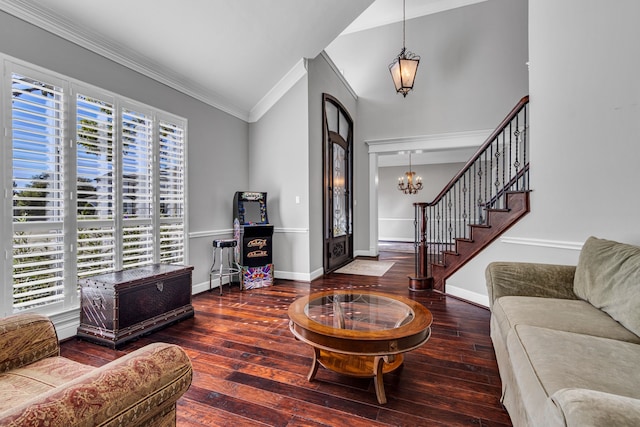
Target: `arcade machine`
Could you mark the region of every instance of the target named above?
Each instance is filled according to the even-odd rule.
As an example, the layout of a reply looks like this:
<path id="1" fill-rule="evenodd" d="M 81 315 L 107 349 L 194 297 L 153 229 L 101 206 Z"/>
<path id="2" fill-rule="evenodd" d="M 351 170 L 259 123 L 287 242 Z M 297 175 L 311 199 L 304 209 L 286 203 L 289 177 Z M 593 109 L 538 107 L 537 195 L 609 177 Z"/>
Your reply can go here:
<path id="1" fill-rule="evenodd" d="M 268 224 L 267 207 L 267 192 L 256 192 L 240 191 L 235 193 L 233 202 L 234 236 L 238 243 L 236 247 L 236 258 L 241 267 L 241 278 L 244 289 L 249 289 L 270 286 L 274 283 L 274 272 L 272 254 L 272 247 L 273 225 Z"/>

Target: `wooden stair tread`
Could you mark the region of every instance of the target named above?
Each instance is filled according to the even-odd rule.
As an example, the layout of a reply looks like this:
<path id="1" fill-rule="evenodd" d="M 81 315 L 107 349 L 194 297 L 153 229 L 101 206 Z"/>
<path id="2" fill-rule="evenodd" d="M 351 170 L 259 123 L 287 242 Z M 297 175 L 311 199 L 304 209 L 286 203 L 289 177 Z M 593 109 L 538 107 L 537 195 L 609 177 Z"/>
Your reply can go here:
<path id="1" fill-rule="evenodd" d="M 508 192 L 506 208 L 502 209 L 487 209 L 485 223 L 479 224 L 469 224 L 470 238 L 455 238 L 455 248 L 441 251 L 439 260 L 431 263 L 431 270 L 433 281 L 433 289 L 444 293 L 445 280 L 449 277 L 496 239 L 520 219 L 529 212 L 529 191 L 521 192 Z"/>

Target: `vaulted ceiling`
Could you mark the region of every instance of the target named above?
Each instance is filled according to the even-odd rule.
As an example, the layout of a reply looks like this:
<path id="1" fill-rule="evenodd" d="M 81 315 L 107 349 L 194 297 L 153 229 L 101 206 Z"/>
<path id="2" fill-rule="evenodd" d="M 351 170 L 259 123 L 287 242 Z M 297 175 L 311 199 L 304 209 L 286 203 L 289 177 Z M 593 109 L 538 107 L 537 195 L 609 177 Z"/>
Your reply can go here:
<path id="1" fill-rule="evenodd" d="M 10 13 L 169 85 L 244 120 L 251 121 L 253 111 L 303 58 L 314 58 L 340 34 L 357 31 L 402 20 L 402 0 L 240 0 L 58 0 L 45 2 L 32 0 L 0 0 L 0 9 Z M 406 0 L 407 19 L 485 0 Z"/>

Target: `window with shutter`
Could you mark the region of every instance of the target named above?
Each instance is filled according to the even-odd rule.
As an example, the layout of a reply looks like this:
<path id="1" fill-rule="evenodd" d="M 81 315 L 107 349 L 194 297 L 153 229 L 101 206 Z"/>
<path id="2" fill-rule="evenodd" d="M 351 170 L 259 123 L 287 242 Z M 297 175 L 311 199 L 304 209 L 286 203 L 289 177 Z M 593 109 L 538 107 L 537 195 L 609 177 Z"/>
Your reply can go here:
<path id="1" fill-rule="evenodd" d="M 62 156 L 64 136 L 64 93 L 61 86 L 24 75 L 11 73 L 12 183 L 13 190 L 12 205 L 12 227 L 13 231 L 12 248 L 13 270 L 13 307 L 18 310 L 31 308 L 48 304 L 61 303 L 64 299 L 64 256 L 63 227 L 64 207 L 63 160 Z"/>
<path id="2" fill-rule="evenodd" d="M 4 204 L 4 214 L 0 216 L 0 244 L 9 256 L 0 265 L 7 265 L 0 294 L 10 296 L 0 301 L 0 311 L 7 313 L 28 310 L 52 313 L 70 309 L 79 305 L 77 278 L 160 262 L 182 264 L 186 263 L 186 120 L 142 104 L 44 70 L 3 59 L 8 73 L 4 84 L 12 91 L 0 91 L 2 110 L 9 114 L 0 114 L 0 124 L 11 130 L 3 137 L 10 143 L 0 146 L 0 160 L 12 171 L 0 175 L 0 180 L 12 202 Z"/>
<path id="3" fill-rule="evenodd" d="M 122 198 L 123 228 L 122 259 L 123 267 L 127 268 L 150 264 L 154 262 L 153 255 L 153 156 L 152 131 L 152 119 L 146 115 L 127 108 L 122 108 L 121 122 L 122 168 L 121 176 L 122 182 Z"/>
<path id="4" fill-rule="evenodd" d="M 160 256 L 161 262 L 174 263 L 184 263 L 185 209 L 185 130 L 183 126 L 160 119 L 159 128 L 159 189 L 160 211 Z"/>
<path id="5" fill-rule="evenodd" d="M 116 181 L 114 182 L 115 161 L 114 108 L 113 103 L 78 93 L 76 97 L 76 154 L 77 186 L 76 190 L 77 208 L 77 273 L 79 277 L 106 272 L 113 271 L 115 264 L 115 243 L 116 237 L 114 209 Z"/>

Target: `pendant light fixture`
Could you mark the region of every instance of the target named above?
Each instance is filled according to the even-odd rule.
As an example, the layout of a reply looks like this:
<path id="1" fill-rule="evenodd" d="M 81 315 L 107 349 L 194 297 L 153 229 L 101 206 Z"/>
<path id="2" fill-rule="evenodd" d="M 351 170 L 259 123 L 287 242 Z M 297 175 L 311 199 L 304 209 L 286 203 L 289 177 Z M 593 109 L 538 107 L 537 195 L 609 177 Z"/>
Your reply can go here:
<path id="1" fill-rule="evenodd" d="M 406 9 L 405 0 L 403 0 L 403 47 L 400 53 L 389 66 L 390 71 L 395 87 L 397 93 L 402 93 L 403 97 L 406 97 L 407 93 L 413 89 L 414 82 L 420 60 L 420 56 L 406 50 L 405 43 Z"/>
<path id="2" fill-rule="evenodd" d="M 411 152 L 409 152 L 409 171 L 404 173 L 406 177 L 407 181 L 405 185 L 404 177 L 398 178 L 398 189 L 405 194 L 415 194 L 423 188 L 422 179 L 420 176 L 415 176 L 415 172 L 411 168 Z"/>

